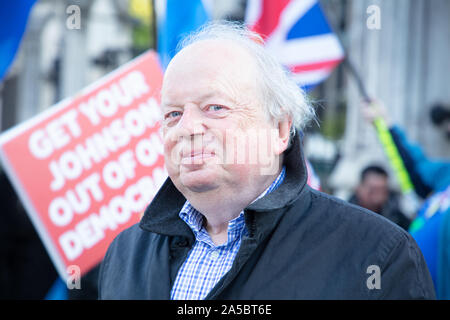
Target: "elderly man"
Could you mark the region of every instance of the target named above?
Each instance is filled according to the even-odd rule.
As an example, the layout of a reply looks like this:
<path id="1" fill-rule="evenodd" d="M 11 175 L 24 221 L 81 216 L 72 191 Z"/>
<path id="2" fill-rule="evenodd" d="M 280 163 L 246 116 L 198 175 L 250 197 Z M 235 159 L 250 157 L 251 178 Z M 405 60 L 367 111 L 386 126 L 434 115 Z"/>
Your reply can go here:
<path id="1" fill-rule="evenodd" d="M 421 253 L 413 240 L 407 233 L 378 215 L 311 189 L 306 184 L 307 176 L 297 129 L 302 129 L 314 114 L 302 93 L 280 65 L 265 51 L 258 36 L 239 26 L 220 23 L 210 25 L 189 39 L 168 66 L 163 81 L 162 96 L 164 151 L 169 177 L 147 209 L 140 223 L 122 232 L 110 246 L 102 264 L 99 281 L 99 298 L 106 299 L 412 299 L 435 298 L 433 285 Z"/>

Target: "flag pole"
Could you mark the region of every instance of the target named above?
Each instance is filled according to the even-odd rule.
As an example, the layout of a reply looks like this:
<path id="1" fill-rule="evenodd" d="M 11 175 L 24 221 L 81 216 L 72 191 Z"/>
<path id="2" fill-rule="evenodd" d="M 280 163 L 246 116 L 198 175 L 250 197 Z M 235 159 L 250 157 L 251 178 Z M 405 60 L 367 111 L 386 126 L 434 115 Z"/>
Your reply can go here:
<path id="1" fill-rule="evenodd" d="M 157 26 L 155 6 L 155 0 L 148 0 L 150 1 L 151 9 L 151 13 L 150 17 L 151 21 L 150 26 L 151 30 L 150 31 L 150 35 L 152 35 L 153 39 L 153 47 L 150 49 L 157 51 L 158 47 L 157 31 Z"/>
<path id="2" fill-rule="evenodd" d="M 372 102 L 372 100 L 368 94 L 364 83 L 360 75 L 356 69 L 354 65 L 349 58 L 347 50 L 343 47 L 344 53 L 344 58 L 343 63 L 352 76 L 356 83 L 359 92 L 363 98 L 365 102 L 370 103 Z"/>

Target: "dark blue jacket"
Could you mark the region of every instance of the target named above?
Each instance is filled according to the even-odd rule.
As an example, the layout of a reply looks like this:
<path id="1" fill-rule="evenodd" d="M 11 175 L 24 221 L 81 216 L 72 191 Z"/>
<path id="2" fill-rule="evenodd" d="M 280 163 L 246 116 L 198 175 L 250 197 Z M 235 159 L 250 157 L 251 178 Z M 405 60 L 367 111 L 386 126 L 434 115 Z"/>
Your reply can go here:
<path id="1" fill-rule="evenodd" d="M 239 251 L 230 270 L 209 293 L 206 299 L 435 299 L 435 291 L 423 257 L 415 242 L 409 234 L 386 219 L 374 213 L 312 189 L 306 185 L 307 176 L 298 137 L 291 148 L 285 154 L 286 178 L 279 188 L 245 208 L 245 221 L 249 235 L 243 237 Z M 179 269 L 186 258 L 195 240 L 191 229 L 177 215 L 186 200 L 168 178 L 147 209 L 140 223 L 122 232 L 109 247 L 102 264 L 99 279 L 99 299 L 169 299 L 171 289 Z"/>

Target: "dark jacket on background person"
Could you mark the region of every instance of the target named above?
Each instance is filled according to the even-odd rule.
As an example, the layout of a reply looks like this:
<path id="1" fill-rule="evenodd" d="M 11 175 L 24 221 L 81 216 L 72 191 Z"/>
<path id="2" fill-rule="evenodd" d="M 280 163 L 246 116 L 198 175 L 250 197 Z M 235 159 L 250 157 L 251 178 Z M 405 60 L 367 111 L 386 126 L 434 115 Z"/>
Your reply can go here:
<path id="1" fill-rule="evenodd" d="M 44 298 L 58 275 L 46 250 L 25 211 L 4 171 L 0 171 L 0 192 L 2 207 L 0 214 L 0 300 L 6 299 L 11 300 L 39 300 Z"/>
<path id="2" fill-rule="evenodd" d="M 379 215 L 312 189 L 306 185 L 307 178 L 298 135 L 293 145 L 285 154 L 286 178 L 276 190 L 251 204 L 244 211 L 248 235 L 243 237 L 239 251 L 230 270 L 209 293 L 206 299 L 435 299 L 433 284 L 421 253 L 414 241 L 408 233 Z M 186 200 L 168 178 L 146 211 L 140 223 L 135 225 L 119 234 L 110 246 L 101 265 L 99 280 L 99 299 L 169 299 L 171 289 L 178 272 L 195 240 L 191 230 L 178 214 Z"/>

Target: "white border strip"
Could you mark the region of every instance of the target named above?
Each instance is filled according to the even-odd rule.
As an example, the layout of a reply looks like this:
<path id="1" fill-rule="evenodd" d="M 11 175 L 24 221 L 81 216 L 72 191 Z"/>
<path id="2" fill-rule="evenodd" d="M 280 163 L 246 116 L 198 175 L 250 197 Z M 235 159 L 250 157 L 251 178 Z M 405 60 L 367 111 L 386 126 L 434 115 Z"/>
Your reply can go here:
<path id="1" fill-rule="evenodd" d="M 297 84 L 304 85 L 313 85 L 320 82 L 324 80 L 331 74 L 332 70 L 326 69 L 323 69 L 319 70 L 313 71 L 298 73 L 300 74 L 293 74 L 292 78 Z"/>
<path id="2" fill-rule="evenodd" d="M 278 43 L 270 40 L 267 44 L 267 48 L 271 53 L 277 57 L 279 62 L 285 65 L 296 65 L 307 64 L 326 61 L 342 59 L 344 56 L 343 50 L 338 40 L 335 35 L 330 33 L 325 35 L 313 36 L 296 40 L 282 41 L 284 42 Z"/>

